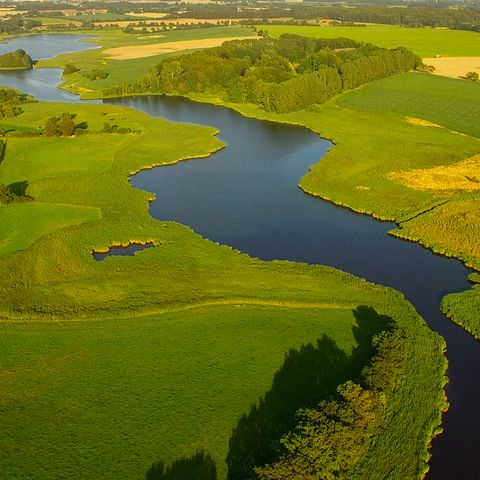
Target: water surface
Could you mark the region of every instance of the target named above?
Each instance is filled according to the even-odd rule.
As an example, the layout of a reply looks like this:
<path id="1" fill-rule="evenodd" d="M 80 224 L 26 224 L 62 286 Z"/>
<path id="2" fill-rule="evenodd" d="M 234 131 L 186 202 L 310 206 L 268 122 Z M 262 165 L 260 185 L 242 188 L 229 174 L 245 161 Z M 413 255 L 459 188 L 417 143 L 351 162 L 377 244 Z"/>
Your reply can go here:
<path id="1" fill-rule="evenodd" d="M 34 96 L 38 99 L 45 101 L 76 102 L 80 101 L 78 96 L 67 91 L 58 89 L 57 86 L 62 83 L 62 69 L 51 68 L 11 71 L 0 71 L 0 84 L 12 87 Z M 98 48 L 98 46 L 83 41 L 93 36 L 87 35 L 38 35 L 15 38 L 0 44 L 0 54 L 11 52 L 20 48 L 30 55 L 34 61 L 49 58 L 62 54 L 87 50 Z"/>

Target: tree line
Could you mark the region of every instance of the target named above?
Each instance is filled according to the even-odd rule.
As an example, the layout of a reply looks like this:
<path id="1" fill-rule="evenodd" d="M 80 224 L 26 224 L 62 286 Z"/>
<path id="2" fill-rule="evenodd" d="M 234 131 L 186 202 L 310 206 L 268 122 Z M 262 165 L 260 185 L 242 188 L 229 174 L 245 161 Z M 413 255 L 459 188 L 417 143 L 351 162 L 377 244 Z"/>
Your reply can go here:
<path id="1" fill-rule="evenodd" d="M 41 26 L 41 22 L 35 20 L 25 19 L 20 16 L 22 15 L 15 15 L 0 22 L 0 33 L 9 34 L 16 34 L 25 32 L 37 27 Z"/>
<path id="2" fill-rule="evenodd" d="M 193 93 L 213 95 L 227 102 L 259 104 L 267 111 L 281 113 L 302 109 L 316 103 L 321 103 L 344 91 L 355 88 L 365 83 L 391 75 L 412 70 L 422 65 L 421 58 L 403 47 L 389 50 L 369 44 L 364 45 L 350 39 L 314 39 L 291 34 L 284 34 L 278 39 L 267 38 L 238 40 L 226 42 L 219 47 L 199 51 L 166 59 L 154 67 L 150 73 L 132 84 L 124 83 L 104 90 L 104 96 L 115 96 L 149 92 L 154 93 L 188 95 Z"/>
<path id="3" fill-rule="evenodd" d="M 322 401 L 314 408 L 300 409 L 297 414 L 297 426 L 282 438 L 281 443 L 283 452 L 278 462 L 255 468 L 255 480 L 290 480 L 350 478 L 355 467 L 368 450 L 374 437 L 381 427 L 387 403 L 403 369 L 405 357 L 405 336 L 401 329 L 396 328 L 381 333 L 373 339 L 376 353 L 370 364 L 364 368 L 359 381 L 348 381 L 338 387 L 336 398 Z"/>

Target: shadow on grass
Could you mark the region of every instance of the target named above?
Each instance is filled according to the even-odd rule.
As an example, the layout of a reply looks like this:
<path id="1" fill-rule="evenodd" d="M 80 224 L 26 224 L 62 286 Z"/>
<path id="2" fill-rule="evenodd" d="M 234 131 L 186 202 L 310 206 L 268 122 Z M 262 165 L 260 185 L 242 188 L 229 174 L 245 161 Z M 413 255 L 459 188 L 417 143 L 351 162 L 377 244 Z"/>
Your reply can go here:
<path id="1" fill-rule="evenodd" d="M 167 465 L 164 462 L 160 461 L 152 465 L 146 474 L 145 480 L 216 480 L 217 476 L 215 463 L 211 456 L 202 450 L 189 457 L 182 457 Z"/>
<path id="2" fill-rule="evenodd" d="M 313 407 L 323 400 L 335 395 L 338 386 L 348 380 L 357 380 L 362 370 L 374 354 L 372 343 L 373 337 L 391 326 L 393 321 L 390 317 L 378 314 L 372 307 L 360 306 L 353 311 L 356 323 L 352 330 L 357 345 L 349 356 L 339 348 L 334 340 L 325 335 L 314 344 L 303 345 L 299 350 L 291 349 L 287 354 L 283 364 L 274 377 L 272 387 L 258 403 L 251 406 L 249 413 L 242 416 L 232 433 L 227 459 L 228 469 L 228 480 L 244 480 L 252 478 L 253 468 L 273 462 L 278 459 L 280 452 L 280 438 L 295 426 L 295 414 L 299 408 Z"/>
<path id="3" fill-rule="evenodd" d="M 17 196 L 25 196 L 29 183 L 28 181 L 19 181 L 8 185 L 8 188 L 10 192 Z"/>

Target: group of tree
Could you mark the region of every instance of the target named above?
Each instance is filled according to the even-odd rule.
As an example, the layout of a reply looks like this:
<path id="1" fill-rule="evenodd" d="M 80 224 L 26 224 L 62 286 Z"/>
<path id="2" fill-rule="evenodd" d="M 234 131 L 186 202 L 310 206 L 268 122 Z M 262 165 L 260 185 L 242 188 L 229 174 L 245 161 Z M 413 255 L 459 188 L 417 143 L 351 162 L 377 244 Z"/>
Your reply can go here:
<path id="1" fill-rule="evenodd" d="M 63 112 L 60 117 L 50 117 L 46 120 L 44 128 L 44 134 L 49 137 L 56 136 L 64 136 L 66 137 L 74 135 L 75 131 L 75 124 L 71 114 L 67 112 Z"/>
<path id="2" fill-rule="evenodd" d="M 76 72 L 80 71 L 80 69 L 74 65 L 72 64 L 66 64 L 63 71 L 63 75 L 69 75 Z"/>
<path id="3" fill-rule="evenodd" d="M 218 47 L 166 59 L 155 67 L 150 74 L 133 84 L 121 84 L 105 90 L 104 95 L 109 96 L 148 92 L 186 95 L 194 93 L 211 94 L 230 102 L 261 104 L 265 110 L 280 113 L 294 111 L 325 101 L 343 91 L 355 88 L 370 81 L 417 68 L 422 64 L 421 59 L 406 48 L 386 49 L 369 44 L 364 45 L 349 39 L 314 39 L 285 33 L 278 39 L 265 38 L 228 41 Z"/>
<path id="4" fill-rule="evenodd" d="M 8 34 L 12 35 L 14 34 L 23 33 L 33 29 L 41 26 L 41 22 L 34 20 L 22 18 L 22 15 L 15 15 L 11 17 L 0 22 L 0 33 Z"/>
<path id="5" fill-rule="evenodd" d="M 355 467 L 368 450 L 373 439 L 380 429 L 388 400 L 403 368 L 405 353 L 404 335 L 401 330 L 395 329 L 380 334 L 375 340 L 376 354 L 369 365 L 365 367 L 358 382 L 348 381 L 338 387 L 336 398 L 322 401 L 314 408 L 300 409 L 297 414 L 297 426 L 282 438 L 281 443 L 283 452 L 278 462 L 255 468 L 255 479 L 260 480 L 306 480 L 350 478 Z"/>
<path id="6" fill-rule="evenodd" d="M 31 69 L 33 66 L 33 62 L 31 57 L 22 49 L 17 49 L 16 51 L 7 53 L 0 56 L 0 69 Z"/>
<path id="7" fill-rule="evenodd" d="M 97 80 L 106 79 L 109 75 L 109 73 L 103 70 L 97 69 L 92 69 L 94 70 L 87 71 L 81 74 L 89 80 L 93 81 Z"/>
<path id="8" fill-rule="evenodd" d="M 474 81 L 478 81 L 479 79 L 479 75 L 477 72 L 471 71 L 470 72 L 466 72 L 468 73 L 464 77 L 468 80 Z"/>
<path id="9" fill-rule="evenodd" d="M 135 133 L 139 133 L 142 131 L 140 130 L 132 130 L 131 128 L 127 127 L 120 127 L 116 124 L 110 124 L 110 122 L 104 122 L 103 127 L 101 133 L 111 133 L 122 134 Z"/>

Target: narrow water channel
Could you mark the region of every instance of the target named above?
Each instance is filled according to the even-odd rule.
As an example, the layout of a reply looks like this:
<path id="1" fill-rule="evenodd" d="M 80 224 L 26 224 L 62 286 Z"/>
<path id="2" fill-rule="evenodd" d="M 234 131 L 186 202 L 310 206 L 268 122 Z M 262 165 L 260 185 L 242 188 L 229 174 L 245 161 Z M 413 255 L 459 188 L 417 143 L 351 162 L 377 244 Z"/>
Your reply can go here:
<path id="1" fill-rule="evenodd" d="M 403 292 L 432 329 L 440 333 L 447 341 L 450 382 L 446 391 L 452 407 L 444 418 L 444 433 L 433 441 L 431 468 L 428 478 L 433 480 L 480 479 L 480 464 L 477 460 L 480 433 L 480 343 L 441 314 L 438 303 L 444 294 L 469 289 L 468 272 L 458 261 L 434 255 L 419 245 L 398 240 L 386 234 L 395 225 L 380 222 L 304 194 L 297 186 L 301 177 L 332 145 L 304 128 L 273 124 L 245 118 L 224 108 L 190 102 L 179 98 L 141 97 L 112 100 L 107 102 L 127 106 L 174 121 L 213 126 L 220 130 L 219 137 L 229 145 L 207 159 L 199 159 L 141 172 L 131 179 L 134 187 L 157 193 L 157 199 L 151 206 L 151 215 L 162 220 L 174 220 L 188 225 L 207 238 L 228 245 L 265 260 L 282 259 L 330 265 Z M 0 72 L 0 82 L 28 92 L 43 100 L 78 101 L 77 97 L 54 88 L 61 82 L 61 71 L 36 69 L 17 75 Z M 63 44 L 61 36 L 50 36 L 35 59 L 52 56 L 51 45 Z M 26 37 L 21 47 L 30 53 L 35 42 L 34 37 Z M 67 51 L 80 50 L 86 45 L 76 36 L 77 46 L 69 45 Z"/>

